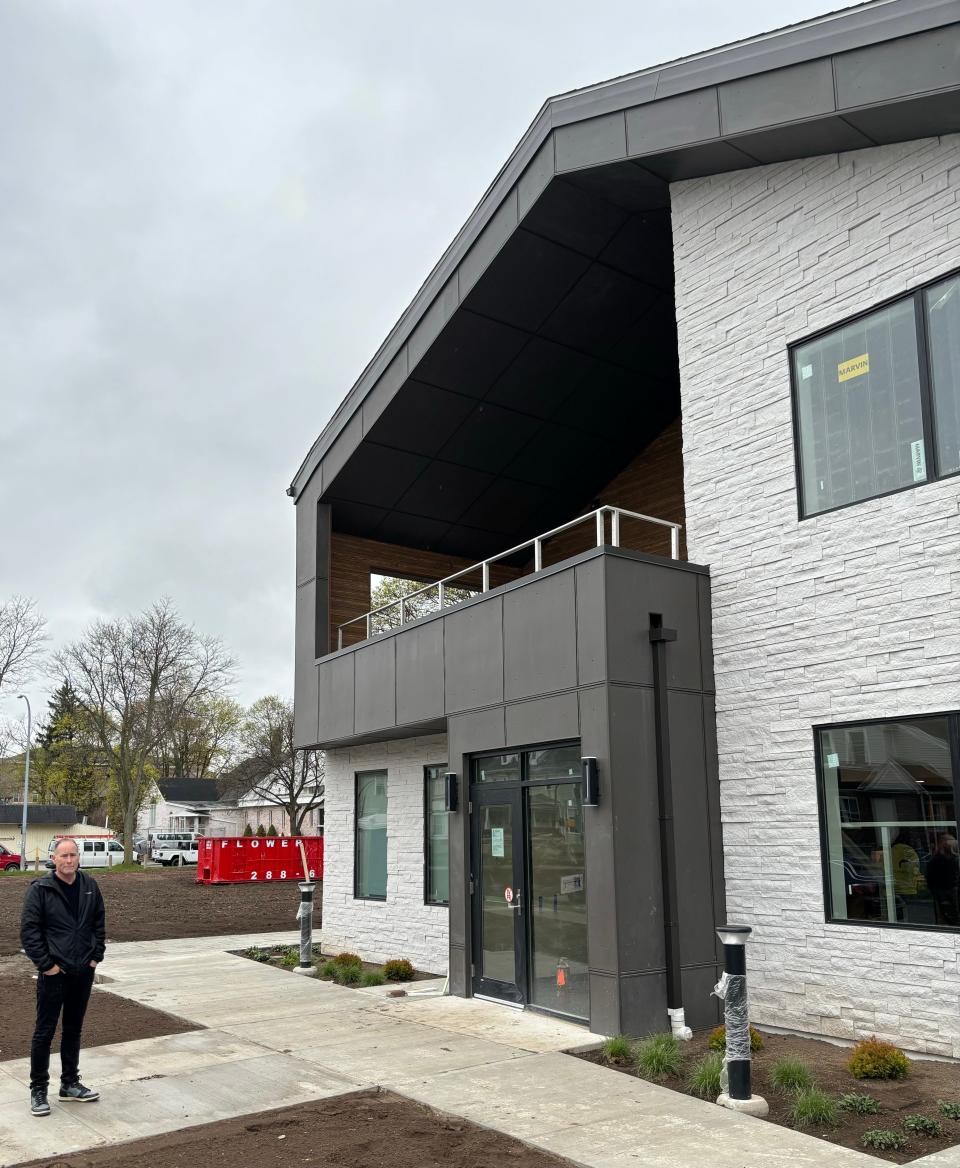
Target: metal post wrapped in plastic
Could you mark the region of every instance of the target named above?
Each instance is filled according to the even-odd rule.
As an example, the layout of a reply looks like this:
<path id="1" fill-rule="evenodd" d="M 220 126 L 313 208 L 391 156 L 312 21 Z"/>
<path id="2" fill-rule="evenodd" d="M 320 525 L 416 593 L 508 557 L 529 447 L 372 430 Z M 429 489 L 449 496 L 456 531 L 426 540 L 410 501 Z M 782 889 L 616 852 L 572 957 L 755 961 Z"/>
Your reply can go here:
<path id="1" fill-rule="evenodd" d="M 745 943 L 752 929 L 745 926 L 726 926 L 716 931 L 724 945 L 725 971 L 712 992 L 724 1001 L 726 1047 L 723 1088 L 717 1103 L 756 1115 L 766 1115 L 768 1110 L 767 1104 L 761 1097 L 751 1095 L 751 1049 L 746 979 Z"/>

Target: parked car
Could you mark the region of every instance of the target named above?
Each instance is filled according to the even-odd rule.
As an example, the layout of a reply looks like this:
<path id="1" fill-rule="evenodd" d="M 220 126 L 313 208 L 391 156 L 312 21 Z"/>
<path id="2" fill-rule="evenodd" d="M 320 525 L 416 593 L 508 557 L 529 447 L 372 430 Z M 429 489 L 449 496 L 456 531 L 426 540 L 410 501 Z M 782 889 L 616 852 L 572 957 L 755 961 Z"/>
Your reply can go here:
<path id="1" fill-rule="evenodd" d="M 122 863 L 124 856 L 124 846 L 114 837 L 81 837 L 73 836 L 79 851 L 81 868 L 106 867 Z M 50 841 L 46 866 L 53 869 L 52 854 L 61 836 Z"/>
<path id="2" fill-rule="evenodd" d="M 9 871 L 18 870 L 23 867 L 20 854 L 10 852 L 4 845 L 0 845 L 0 871 Z"/>
<path id="3" fill-rule="evenodd" d="M 159 843 L 155 841 L 150 855 L 154 861 L 169 866 L 178 866 L 198 863 L 198 843 L 197 839 L 184 840 L 165 840 Z"/>

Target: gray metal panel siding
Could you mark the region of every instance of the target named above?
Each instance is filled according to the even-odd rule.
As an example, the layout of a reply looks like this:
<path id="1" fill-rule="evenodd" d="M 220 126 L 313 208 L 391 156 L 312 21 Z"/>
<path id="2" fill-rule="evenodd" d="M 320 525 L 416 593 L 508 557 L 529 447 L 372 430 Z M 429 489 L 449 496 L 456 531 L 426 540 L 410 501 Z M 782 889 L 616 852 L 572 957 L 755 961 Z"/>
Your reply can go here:
<path id="1" fill-rule="evenodd" d="M 600 802 L 596 808 L 585 808 L 586 872 L 588 907 L 587 925 L 589 962 L 591 969 L 613 971 L 619 968 L 616 923 L 617 889 L 614 866 L 615 820 L 614 800 L 611 791 L 608 693 L 605 685 L 579 691 L 580 738 L 582 754 L 597 757 L 600 783 Z M 591 997 L 591 1015 L 596 1017 L 596 1004 Z"/>
<path id="2" fill-rule="evenodd" d="M 318 731 L 318 682 L 317 669 L 312 650 L 313 622 L 315 610 L 316 582 L 312 580 L 297 586 L 296 594 L 294 688 L 294 701 L 295 721 L 294 736 L 297 746 L 305 746 L 316 742 Z M 301 640 L 306 640 L 309 634 L 310 651 L 301 651 Z"/>
<path id="3" fill-rule="evenodd" d="M 668 656 L 668 685 L 694 689 L 700 689 L 700 629 L 697 613 L 698 578 L 696 574 L 616 557 L 606 557 L 608 675 L 611 681 L 653 684 L 652 659 L 649 649 L 650 613 L 661 613 L 665 627 L 678 629 L 678 640 L 670 645 Z"/>
<path id="4" fill-rule="evenodd" d="M 434 621 L 406 630 L 395 638 L 396 650 L 396 721 L 400 725 L 441 717 L 444 713 L 443 621 Z"/>
<path id="5" fill-rule="evenodd" d="M 364 400 L 361 413 L 363 435 L 367 434 L 408 377 L 407 347 L 404 345 L 374 385 Z"/>
<path id="6" fill-rule="evenodd" d="M 745 152 L 762 164 L 769 164 L 796 159 L 865 148 L 875 145 L 874 140 L 842 118 L 838 117 L 778 126 L 774 129 L 744 134 L 731 138 L 732 144 Z"/>
<path id="7" fill-rule="evenodd" d="M 412 373 L 451 317 L 459 304 L 458 280 L 455 272 L 410 334 L 407 346 L 409 369 Z"/>
<path id="8" fill-rule="evenodd" d="M 524 217 L 548 185 L 555 173 L 555 150 L 553 134 L 550 134 L 524 172 L 517 185 L 517 211 L 519 221 Z"/>
<path id="9" fill-rule="evenodd" d="M 505 747 L 507 739 L 505 730 L 504 707 L 499 705 L 490 708 L 459 714 L 451 715 L 448 719 L 448 737 L 451 766 L 453 757 L 487 751 Z"/>
<path id="10" fill-rule="evenodd" d="M 612 161 L 626 157 L 626 134 L 624 116 L 622 111 L 559 128 L 555 131 L 556 171 L 560 173 Z"/>
<path id="11" fill-rule="evenodd" d="M 681 970 L 681 979 L 686 1023 L 695 1030 L 711 1029 L 723 1021 L 723 1003 L 711 992 L 723 971 L 722 959 L 718 964 L 712 966 L 688 968 Z"/>
<path id="12" fill-rule="evenodd" d="M 664 150 L 670 150 L 684 144 L 699 142 L 717 137 L 720 131 L 717 92 L 714 87 L 660 101 L 626 111 L 628 152 L 630 156 L 650 154 Z"/>
<path id="13" fill-rule="evenodd" d="M 758 129 L 782 122 L 789 122 L 830 113 L 835 110 L 833 77 L 830 59 L 822 59 L 727 83 L 719 87 L 719 96 L 722 132 L 726 134 L 736 134 Z"/>
<path id="14" fill-rule="evenodd" d="M 355 655 L 355 732 L 360 733 L 396 726 L 396 688 L 395 639 L 388 638 L 357 649 Z"/>
<path id="15" fill-rule="evenodd" d="M 295 508 L 296 530 L 296 584 L 299 585 L 313 579 L 316 574 L 316 509 L 317 492 L 312 489 L 300 496 Z"/>
<path id="16" fill-rule="evenodd" d="M 529 745 L 579 737 L 579 710 L 576 691 L 548 697 L 517 702 L 507 705 L 505 711 L 505 723 L 507 742 L 512 745 Z"/>
<path id="17" fill-rule="evenodd" d="M 316 665 L 318 693 L 318 721 L 316 742 L 321 743 L 337 741 L 351 737 L 355 731 L 355 653 L 322 660 Z"/>
<path id="18" fill-rule="evenodd" d="M 362 440 L 362 415 L 358 411 L 342 429 L 323 458 L 322 470 L 324 491 L 329 488 L 336 476 L 344 466 Z"/>
<path id="19" fill-rule="evenodd" d="M 496 596 L 453 613 L 445 618 L 444 655 L 444 669 L 446 680 L 446 703 L 448 712 L 452 713 L 500 703 L 503 699 L 503 632 L 502 597 Z"/>
<path id="20" fill-rule="evenodd" d="M 576 567 L 576 625 L 577 683 L 582 686 L 605 680 L 607 667 L 606 656 L 606 633 L 603 559 L 597 559 Z"/>
<path id="21" fill-rule="evenodd" d="M 620 936 L 619 969 L 623 973 L 663 968 L 665 960 L 662 909 L 653 692 L 651 688 L 611 685 L 609 689 L 611 794 L 616 826 L 614 850 L 616 887 L 620 890 L 617 906 L 617 930 Z"/>
<path id="22" fill-rule="evenodd" d="M 506 593 L 503 600 L 504 699 L 508 701 L 575 687 L 577 683 L 576 637 L 577 632 L 574 570 L 532 580 L 529 584 Z"/>
<path id="23" fill-rule="evenodd" d="M 715 693 L 716 685 L 715 681 L 712 640 L 712 601 L 709 577 L 699 577 L 697 581 L 697 596 L 700 650 L 701 676 L 701 687 L 704 692 Z"/>
<path id="24" fill-rule="evenodd" d="M 461 262 L 459 270 L 459 293 L 461 300 L 465 297 L 512 234 L 518 224 L 517 191 L 515 187 L 483 229 L 466 255 Z"/>
<path id="25" fill-rule="evenodd" d="M 960 80 L 960 24 L 847 53 L 835 58 L 834 63 L 838 108 L 842 109 L 900 98 L 958 84 Z"/>

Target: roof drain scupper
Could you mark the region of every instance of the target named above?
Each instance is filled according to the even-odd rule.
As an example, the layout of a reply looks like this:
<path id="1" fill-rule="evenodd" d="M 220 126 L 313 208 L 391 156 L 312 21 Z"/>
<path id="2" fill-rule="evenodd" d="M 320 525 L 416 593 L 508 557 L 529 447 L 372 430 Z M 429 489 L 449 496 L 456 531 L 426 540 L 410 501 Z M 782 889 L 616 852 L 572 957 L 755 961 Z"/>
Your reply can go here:
<path id="1" fill-rule="evenodd" d="M 679 940 L 679 920 L 669 727 L 668 720 L 666 656 L 667 644 L 677 638 L 676 630 L 664 628 L 661 614 L 651 613 L 649 633 L 653 660 L 657 772 L 662 895 L 666 966 L 667 1009 L 673 1036 L 686 1041 L 692 1039 L 692 1031 L 685 1023 L 682 993 Z"/>

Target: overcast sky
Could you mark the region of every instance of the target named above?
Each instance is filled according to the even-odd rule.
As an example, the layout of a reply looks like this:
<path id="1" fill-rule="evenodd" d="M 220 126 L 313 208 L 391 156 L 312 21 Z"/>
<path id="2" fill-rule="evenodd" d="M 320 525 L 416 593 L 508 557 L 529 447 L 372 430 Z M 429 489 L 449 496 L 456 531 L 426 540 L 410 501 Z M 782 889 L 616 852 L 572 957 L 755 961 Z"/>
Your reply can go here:
<path id="1" fill-rule="evenodd" d="M 821 14 L 828 0 L 711 0 L 487 3 L 263 0 L 1 0 L 0 5 L 0 520 L 0 599 L 18 591 L 35 597 L 48 617 L 53 648 L 78 635 L 92 618 L 138 611 L 166 593 L 198 629 L 220 636 L 241 662 L 236 696 L 246 702 L 266 692 L 292 693 L 294 507 L 284 491 L 310 445 L 482 194 L 548 96 Z M 41 714 L 46 683 L 30 687 Z M 4 695 L 0 715 L 23 707 Z"/>

